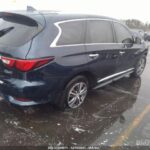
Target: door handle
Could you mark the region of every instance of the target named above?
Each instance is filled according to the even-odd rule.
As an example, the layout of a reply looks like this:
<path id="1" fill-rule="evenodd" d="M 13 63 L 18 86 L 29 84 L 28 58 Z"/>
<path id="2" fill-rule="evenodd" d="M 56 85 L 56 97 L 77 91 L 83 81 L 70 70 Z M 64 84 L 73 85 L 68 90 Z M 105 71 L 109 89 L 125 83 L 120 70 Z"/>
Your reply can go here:
<path id="1" fill-rule="evenodd" d="M 119 54 L 121 55 L 125 54 L 125 51 L 120 51 Z"/>
<path id="2" fill-rule="evenodd" d="M 99 56 L 99 54 L 89 54 L 89 57 L 93 59 L 94 58 L 98 58 Z"/>

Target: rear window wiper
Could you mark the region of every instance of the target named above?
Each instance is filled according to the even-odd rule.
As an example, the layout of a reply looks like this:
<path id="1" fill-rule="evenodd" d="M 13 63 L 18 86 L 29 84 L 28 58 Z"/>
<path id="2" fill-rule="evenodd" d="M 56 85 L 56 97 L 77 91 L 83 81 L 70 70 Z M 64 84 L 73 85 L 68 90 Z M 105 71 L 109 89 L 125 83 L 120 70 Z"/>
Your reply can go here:
<path id="1" fill-rule="evenodd" d="M 6 34 L 15 28 L 13 27 L 10 27 L 0 30 L 0 37 L 4 36 Z"/>

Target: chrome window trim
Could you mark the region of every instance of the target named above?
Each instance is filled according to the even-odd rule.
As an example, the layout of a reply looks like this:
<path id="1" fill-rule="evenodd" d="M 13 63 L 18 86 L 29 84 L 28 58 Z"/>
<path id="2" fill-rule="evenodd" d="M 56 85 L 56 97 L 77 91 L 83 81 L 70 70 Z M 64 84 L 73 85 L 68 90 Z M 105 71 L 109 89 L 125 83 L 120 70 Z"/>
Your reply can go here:
<path id="1" fill-rule="evenodd" d="M 122 43 L 89 43 L 77 44 L 63 45 L 57 45 L 57 43 L 62 33 L 62 30 L 60 26 L 59 25 L 64 23 L 76 21 L 91 20 L 97 20 L 106 21 L 115 22 L 120 24 L 124 26 L 124 27 L 126 26 L 118 21 L 115 21 L 110 19 L 106 19 L 94 18 L 83 18 L 81 19 L 75 19 L 60 21 L 53 24 L 57 27 L 58 31 L 58 33 L 54 40 L 53 41 L 50 45 L 51 48 L 56 47 L 64 47 L 77 46 L 92 45 L 100 45 L 104 44 L 102 45 L 107 44 L 124 44 Z"/>
<path id="2" fill-rule="evenodd" d="M 128 69 L 124 71 L 116 73 L 101 79 L 96 82 L 98 83 L 108 80 L 112 78 L 120 75 L 123 74 L 127 73 L 134 70 L 134 68 L 129 68 L 131 69 Z"/>

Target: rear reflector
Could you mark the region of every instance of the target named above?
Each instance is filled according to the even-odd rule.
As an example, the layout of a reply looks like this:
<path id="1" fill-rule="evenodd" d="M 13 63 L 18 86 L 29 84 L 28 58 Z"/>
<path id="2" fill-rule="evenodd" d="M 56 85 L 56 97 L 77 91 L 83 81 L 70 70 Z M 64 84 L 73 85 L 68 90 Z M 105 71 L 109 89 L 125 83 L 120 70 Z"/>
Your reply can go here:
<path id="1" fill-rule="evenodd" d="M 16 59 L 5 57 L 2 56 L 1 59 L 3 63 L 4 64 L 8 67 L 10 68 L 14 68 L 20 71 L 25 72 L 30 71 L 34 69 L 42 66 L 48 63 L 53 60 L 54 60 L 54 57 L 51 57 L 42 59 L 38 59 L 26 60 Z"/>
<path id="2" fill-rule="evenodd" d="M 15 100 L 23 102 L 28 102 L 32 100 L 25 98 L 24 98 L 15 98 Z"/>

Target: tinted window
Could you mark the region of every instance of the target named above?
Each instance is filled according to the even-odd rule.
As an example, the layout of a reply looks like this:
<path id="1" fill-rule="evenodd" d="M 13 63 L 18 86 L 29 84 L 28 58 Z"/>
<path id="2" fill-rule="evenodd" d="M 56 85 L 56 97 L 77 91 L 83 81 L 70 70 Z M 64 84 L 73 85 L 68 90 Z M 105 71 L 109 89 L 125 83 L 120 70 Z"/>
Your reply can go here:
<path id="1" fill-rule="evenodd" d="M 66 45 L 79 44 L 83 44 L 84 42 L 84 29 L 85 31 L 84 25 L 84 21 L 71 21 L 73 22 L 68 22 L 60 24 L 59 26 L 61 27 L 62 31 L 62 33 L 57 43 L 57 45 Z"/>
<path id="2" fill-rule="evenodd" d="M 127 28 L 122 25 L 118 23 L 114 23 L 114 25 L 116 33 L 118 43 L 122 43 L 125 39 L 130 39 L 128 38 L 132 39 L 132 36 Z"/>
<path id="3" fill-rule="evenodd" d="M 13 46 L 15 47 L 20 46 L 24 44 L 29 41 L 29 40 L 33 38 L 34 35 L 38 33 L 39 29 L 38 26 L 31 26 L 23 23 L 17 22 L 18 21 L 14 19 L 16 18 L 12 18 L 9 20 L 5 20 L 7 19 L 0 18 L 0 44 L 4 45 Z"/>
<path id="4" fill-rule="evenodd" d="M 87 35 L 86 43 L 112 43 L 114 42 L 113 38 L 113 34 L 112 29 L 111 22 L 107 21 L 95 20 L 90 20 L 89 22 L 88 20 Z"/>

